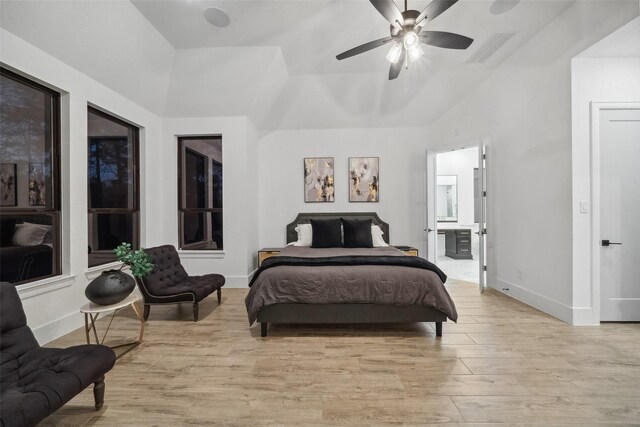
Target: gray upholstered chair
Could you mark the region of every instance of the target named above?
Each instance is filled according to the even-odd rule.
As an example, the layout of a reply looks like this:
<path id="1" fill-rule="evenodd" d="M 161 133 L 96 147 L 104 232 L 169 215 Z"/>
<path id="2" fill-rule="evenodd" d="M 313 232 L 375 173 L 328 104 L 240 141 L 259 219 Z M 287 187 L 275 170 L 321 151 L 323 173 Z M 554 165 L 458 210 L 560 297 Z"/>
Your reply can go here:
<path id="1" fill-rule="evenodd" d="M 140 290 L 144 299 L 144 320 L 148 319 L 151 305 L 184 303 L 188 302 L 193 304 L 194 321 L 198 321 L 198 303 L 216 290 L 218 303 L 221 303 L 221 289 L 225 283 L 225 277 L 218 274 L 210 274 L 199 276 L 189 276 L 181 264 L 179 256 L 175 247 L 170 244 L 157 247 L 145 249 L 145 252 L 151 256 L 154 268 L 151 273 L 143 278 L 136 278 Z"/>
<path id="2" fill-rule="evenodd" d="M 94 384 L 94 395 L 96 411 L 102 407 L 104 398 L 104 376 L 114 365 L 116 358 L 114 351 L 110 348 L 102 345 L 80 345 L 64 349 L 40 347 L 27 323 L 21 301 L 14 285 L 2 281 L 0 285 L 0 346 L 1 350 L 0 393 L 0 417 L 2 426 L 33 426 L 57 410 L 90 385 Z"/>

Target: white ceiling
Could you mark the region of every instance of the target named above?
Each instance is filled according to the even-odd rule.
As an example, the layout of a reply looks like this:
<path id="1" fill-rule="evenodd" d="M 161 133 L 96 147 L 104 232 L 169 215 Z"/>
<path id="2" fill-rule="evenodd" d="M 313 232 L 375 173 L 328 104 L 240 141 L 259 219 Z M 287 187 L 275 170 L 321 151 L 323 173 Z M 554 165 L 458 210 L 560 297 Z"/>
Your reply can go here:
<path id="1" fill-rule="evenodd" d="M 578 57 L 585 58 L 640 58 L 640 43 L 636 42 L 640 39 L 640 16 L 616 31 L 580 54 Z"/>
<path id="2" fill-rule="evenodd" d="M 425 46 L 425 55 L 394 81 L 387 81 L 389 64 L 385 59 L 388 47 L 382 47 L 343 61 L 336 61 L 335 55 L 356 46 L 388 35 L 389 25 L 367 0 L 180 0 L 99 0 L 95 1 L 65 0 L 33 1 L 2 0 L 1 26 L 160 115 L 171 117 L 249 115 L 262 132 L 276 129 L 417 126 L 427 126 L 481 83 L 496 66 L 572 4 L 576 0 L 462 0 L 429 24 L 428 29 L 456 32 L 476 39 L 467 51 L 457 51 Z M 470 57 L 495 33 L 515 33 L 485 64 L 467 63 Z M 229 13 L 231 24 L 224 28 L 214 27 L 204 19 L 203 10 L 213 5 Z M 513 8 L 498 16 L 490 13 L 495 1 L 507 1 Z M 409 8 L 422 10 L 430 0 L 409 0 Z"/>
<path id="3" fill-rule="evenodd" d="M 212 47 L 239 47 L 280 46 L 290 75 L 305 75 L 379 72 L 382 77 L 386 76 L 388 67 L 372 68 L 385 57 L 387 48 L 383 47 L 342 62 L 335 60 L 336 55 L 355 46 L 389 35 L 389 24 L 374 8 L 368 0 L 201 0 L 131 0 L 138 9 L 176 49 Z M 461 65 L 472 55 L 476 48 L 493 33 L 516 32 L 514 46 L 528 39 L 568 6 L 574 0 L 523 0 L 504 15 L 492 15 L 490 9 L 495 0 L 461 0 L 424 29 L 457 32 L 477 40 L 467 51 L 454 51 L 425 46 L 428 55 L 437 69 Z M 204 19 L 203 11 L 212 5 L 227 12 L 232 23 L 226 28 L 215 28 Z M 408 0 L 409 8 L 422 11 L 431 0 Z M 395 0 L 400 6 L 401 0 Z"/>

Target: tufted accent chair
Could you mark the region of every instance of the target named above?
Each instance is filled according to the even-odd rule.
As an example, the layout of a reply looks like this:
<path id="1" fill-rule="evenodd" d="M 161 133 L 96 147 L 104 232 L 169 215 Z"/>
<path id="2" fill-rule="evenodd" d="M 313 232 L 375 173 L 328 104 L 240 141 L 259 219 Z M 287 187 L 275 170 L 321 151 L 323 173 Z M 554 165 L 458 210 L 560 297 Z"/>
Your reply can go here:
<path id="1" fill-rule="evenodd" d="M 0 285 L 0 352 L 0 416 L 2 426 L 31 426 L 35 425 L 64 405 L 92 383 L 96 410 L 102 408 L 104 396 L 104 375 L 114 366 L 116 358 L 113 350 L 103 345 L 82 345 L 61 349 L 40 347 L 27 324 L 21 301 L 14 285 L 2 281 Z"/>
<path id="2" fill-rule="evenodd" d="M 181 264 L 179 256 L 175 247 L 170 244 L 157 247 L 145 249 L 145 252 L 151 256 L 154 267 L 153 271 L 143 278 L 136 278 L 140 290 L 144 298 L 144 320 L 148 319 L 151 305 L 160 304 L 169 304 L 187 302 L 191 302 L 193 306 L 194 321 L 198 321 L 198 303 L 216 290 L 218 303 L 221 304 L 221 288 L 225 283 L 225 277 L 218 274 L 210 274 L 199 276 L 189 276 Z"/>

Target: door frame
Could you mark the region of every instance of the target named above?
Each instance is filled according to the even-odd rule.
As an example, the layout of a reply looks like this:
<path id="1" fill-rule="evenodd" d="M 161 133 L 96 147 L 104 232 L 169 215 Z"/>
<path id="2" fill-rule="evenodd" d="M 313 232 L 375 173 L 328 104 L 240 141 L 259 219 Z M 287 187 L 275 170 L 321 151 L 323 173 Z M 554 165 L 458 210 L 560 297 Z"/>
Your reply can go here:
<path id="1" fill-rule="evenodd" d="M 434 264 L 437 264 L 437 220 L 436 201 L 437 163 L 437 151 L 426 150 L 426 160 L 427 162 L 425 172 L 426 181 L 425 186 L 426 199 L 425 208 L 425 226 L 424 228 L 426 249 L 425 254 L 425 258 Z M 433 239 L 430 233 L 433 233 Z"/>
<path id="2" fill-rule="evenodd" d="M 485 172 L 481 181 L 487 196 L 482 198 L 484 205 L 481 211 L 481 220 L 486 226 L 487 231 L 483 236 L 479 236 L 479 243 L 485 242 L 478 260 L 479 266 L 479 275 L 478 280 L 481 294 L 488 286 L 489 276 L 487 271 L 483 270 L 484 265 L 488 267 L 488 256 L 489 246 L 486 242 L 492 231 L 492 225 L 487 221 L 487 217 L 492 218 L 489 214 L 490 207 L 489 200 L 491 194 L 490 185 L 490 162 L 489 148 L 491 144 L 491 138 L 485 137 L 449 145 L 447 148 L 430 149 L 426 151 L 425 189 L 426 197 L 424 234 L 425 234 L 426 258 L 437 265 L 437 234 L 438 228 L 435 198 L 437 174 L 437 155 L 443 153 L 476 147 L 480 156 L 484 149 L 485 158 L 484 163 Z M 429 229 L 431 229 L 434 237 L 430 237 Z M 479 234 L 483 231 L 479 223 Z M 478 166 L 481 170 L 483 165 L 479 163 Z"/>
<path id="3" fill-rule="evenodd" d="M 590 160 L 591 183 L 590 187 L 591 197 L 591 288 L 591 296 L 593 303 L 593 311 L 596 323 L 600 323 L 601 315 L 601 282 L 600 278 L 601 270 L 601 252 L 602 248 L 600 245 L 601 229 L 600 225 L 601 215 L 601 193 L 600 182 L 601 180 L 600 159 L 601 140 L 600 135 L 600 117 L 602 110 L 640 110 L 640 103 L 636 102 L 591 102 L 591 142 L 590 149 L 591 153 Z"/>

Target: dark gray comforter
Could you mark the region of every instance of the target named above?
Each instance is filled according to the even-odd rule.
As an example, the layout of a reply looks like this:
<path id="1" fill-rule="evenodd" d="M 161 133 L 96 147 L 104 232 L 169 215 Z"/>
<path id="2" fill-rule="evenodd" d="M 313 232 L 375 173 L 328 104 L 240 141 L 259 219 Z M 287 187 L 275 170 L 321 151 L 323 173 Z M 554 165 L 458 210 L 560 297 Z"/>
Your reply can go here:
<path id="1" fill-rule="evenodd" d="M 262 307 L 274 304 L 283 303 L 333 304 L 338 303 L 363 303 L 389 305 L 422 305 L 434 308 L 442 312 L 453 321 L 458 320 L 455 306 L 442 282 L 436 273 L 424 269 L 401 266 L 376 265 L 330 266 L 303 266 L 281 265 L 264 270 L 254 282 L 245 300 L 250 324 L 256 320 L 257 313 Z M 341 248 L 319 249 L 289 246 L 280 251 L 280 256 L 305 257 L 323 257 L 372 255 L 377 256 L 406 256 L 403 252 L 391 247 L 365 249 L 361 248 L 351 249 Z"/>

